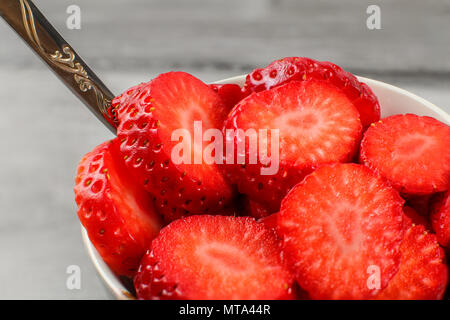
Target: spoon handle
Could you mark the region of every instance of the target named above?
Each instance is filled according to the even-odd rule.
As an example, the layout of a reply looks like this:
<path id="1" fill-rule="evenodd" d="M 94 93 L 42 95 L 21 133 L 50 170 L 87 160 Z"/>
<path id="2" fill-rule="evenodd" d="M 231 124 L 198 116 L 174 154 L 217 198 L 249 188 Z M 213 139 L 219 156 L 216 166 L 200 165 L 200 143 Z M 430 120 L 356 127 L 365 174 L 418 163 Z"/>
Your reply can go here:
<path id="1" fill-rule="evenodd" d="M 117 132 L 114 125 L 115 121 L 114 117 L 108 113 L 108 109 L 114 96 L 111 92 L 83 61 L 73 49 L 61 36 L 37 8 L 30 0 L 0 0 L 0 14 L 6 21 L 30 47 L 56 74 L 65 85 L 93 112 L 96 117 L 114 133 Z"/>

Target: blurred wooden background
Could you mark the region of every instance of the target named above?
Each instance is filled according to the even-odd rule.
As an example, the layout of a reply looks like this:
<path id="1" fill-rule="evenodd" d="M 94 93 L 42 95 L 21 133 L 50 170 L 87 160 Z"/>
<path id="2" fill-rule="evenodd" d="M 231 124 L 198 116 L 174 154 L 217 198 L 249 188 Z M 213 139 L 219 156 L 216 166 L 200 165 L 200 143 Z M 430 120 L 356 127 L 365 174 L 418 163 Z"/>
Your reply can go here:
<path id="1" fill-rule="evenodd" d="M 95 0 L 34 0 L 36 4 L 92 68 L 116 94 L 135 84 L 147 80 L 164 71 L 183 70 L 193 73 L 205 81 L 213 81 L 249 72 L 253 68 L 266 65 L 272 60 L 286 56 L 305 56 L 334 62 L 355 73 L 390 83 L 412 91 L 450 112 L 450 0 L 423 1 L 419 0 L 343 1 L 323 0 L 300 1 L 290 0 Z M 108 132 L 45 67 L 4 23 L 0 21 L 0 184 L 0 298 L 54 298 L 58 299 L 107 298 L 107 294 L 99 281 L 82 245 L 72 190 L 75 168 L 82 155 L 103 141 L 112 137 Z M 66 285 L 66 267 L 77 264 L 82 270 L 82 290 L 67 290 Z M 381 6 L 381 30 L 368 30 L 366 26 L 366 9 L 371 3 Z M 82 30 L 67 30 L 67 7 L 73 4 L 81 6 Z"/>

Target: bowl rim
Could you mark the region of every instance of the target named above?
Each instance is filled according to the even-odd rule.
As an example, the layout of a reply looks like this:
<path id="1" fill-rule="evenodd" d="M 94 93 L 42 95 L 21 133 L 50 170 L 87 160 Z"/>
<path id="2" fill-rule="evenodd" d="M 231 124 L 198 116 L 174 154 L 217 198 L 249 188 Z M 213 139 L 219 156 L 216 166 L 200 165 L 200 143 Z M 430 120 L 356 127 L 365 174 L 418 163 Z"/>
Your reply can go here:
<path id="1" fill-rule="evenodd" d="M 89 239 L 86 229 L 81 225 L 81 231 L 82 239 L 88 254 L 98 274 L 109 291 L 117 300 L 132 300 L 136 298 L 133 295 L 124 285 L 105 263 Z M 381 81 L 359 76 L 356 76 L 358 80 L 369 85 L 373 84 L 377 86 L 397 93 L 408 97 L 418 102 L 438 114 L 444 119 L 446 123 L 450 125 L 450 115 L 442 109 L 430 102 L 408 91 Z M 246 75 L 237 76 L 228 78 L 214 82 L 215 84 L 234 83 L 243 85 Z"/>

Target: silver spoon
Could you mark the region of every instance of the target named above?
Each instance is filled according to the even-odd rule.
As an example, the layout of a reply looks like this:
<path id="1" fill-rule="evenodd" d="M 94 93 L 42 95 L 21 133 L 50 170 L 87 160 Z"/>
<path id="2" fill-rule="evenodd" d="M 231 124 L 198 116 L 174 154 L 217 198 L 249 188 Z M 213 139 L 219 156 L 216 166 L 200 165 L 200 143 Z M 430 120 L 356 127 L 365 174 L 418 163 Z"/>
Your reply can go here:
<path id="1" fill-rule="evenodd" d="M 30 0 L 0 0 L 0 14 L 3 18 L 29 46 L 55 73 L 60 79 L 94 114 L 98 119 L 114 133 L 116 133 L 116 129 L 113 125 L 116 121 L 112 115 L 107 113 L 114 95 L 84 62 L 67 42 L 61 36 L 37 8 Z"/>

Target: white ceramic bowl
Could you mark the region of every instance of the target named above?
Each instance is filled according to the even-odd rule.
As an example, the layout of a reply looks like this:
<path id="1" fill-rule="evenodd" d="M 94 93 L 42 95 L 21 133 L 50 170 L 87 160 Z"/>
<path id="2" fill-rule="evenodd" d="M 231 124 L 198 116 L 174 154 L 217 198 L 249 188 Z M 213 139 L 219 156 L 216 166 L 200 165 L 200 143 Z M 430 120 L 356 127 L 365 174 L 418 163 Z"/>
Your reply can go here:
<path id="1" fill-rule="evenodd" d="M 359 80 L 366 83 L 373 91 L 378 98 L 381 108 L 381 118 L 396 114 L 413 113 L 419 115 L 424 115 L 433 117 L 440 121 L 450 125 L 450 115 L 443 110 L 422 98 L 415 95 L 407 91 L 391 85 L 378 81 L 362 77 L 358 77 Z M 83 241 L 87 249 L 89 255 L 94 265 L 107 288 L 115 298 L 123 300 L 133 299 L 133 296 L 123 283 L 109 268 L 104 262 L 90 241 L 83 227 L 82 232 Z M 239 76 L 223 80 L 217 82 L 218 84 L 225 83 L 233 83 L 243 85 L 245 81 L 245 76 Z"/>

